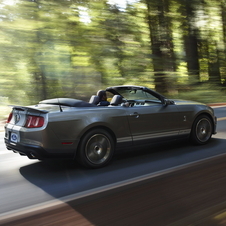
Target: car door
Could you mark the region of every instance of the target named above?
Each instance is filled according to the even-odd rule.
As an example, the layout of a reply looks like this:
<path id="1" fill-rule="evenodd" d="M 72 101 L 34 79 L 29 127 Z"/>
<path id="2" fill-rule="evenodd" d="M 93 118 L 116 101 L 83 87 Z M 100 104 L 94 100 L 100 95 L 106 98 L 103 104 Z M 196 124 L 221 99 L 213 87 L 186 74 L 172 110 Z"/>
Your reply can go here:
<path id="1" fill-rule="evenodd" d="M 128 119 L 133 140 L 134 144 L 144 144 L 153 140 L 165 140 L 177 136 L 180 130 L 178 117 L 179 115 L 176 105 L 166 105 L 166 106 L 161 103 L 149 103 L 151 104 L 137 105 L 128 108 Z"/>

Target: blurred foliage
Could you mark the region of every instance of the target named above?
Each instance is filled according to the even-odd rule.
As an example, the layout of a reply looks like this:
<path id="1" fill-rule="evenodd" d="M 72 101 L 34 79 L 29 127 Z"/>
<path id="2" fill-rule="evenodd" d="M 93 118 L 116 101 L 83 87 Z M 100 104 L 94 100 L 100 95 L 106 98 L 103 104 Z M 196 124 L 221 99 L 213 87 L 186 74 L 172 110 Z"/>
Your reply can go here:
<path id="1" fill-rule="evenodd" d="M 9 103 L 21 105 L 35 103 L 43 99 L 58 97 L 68 97 L 86 100 L 98 90 L 107 86 L 128 84 L 143 85 L 151 88 L 169 97 L 191 99 L 206 102 L 225 102 L 226 83 L 226 0 L 160 0 L 156 1 L 148 0 L 137 0 L 119 1 L 113 5 L 114 1 L 100 0 L 93 1 L 89 0 L 0 0 L 0 7 L 0 97 Z M 2 107 L 6 102 L 1 102 Z"/>

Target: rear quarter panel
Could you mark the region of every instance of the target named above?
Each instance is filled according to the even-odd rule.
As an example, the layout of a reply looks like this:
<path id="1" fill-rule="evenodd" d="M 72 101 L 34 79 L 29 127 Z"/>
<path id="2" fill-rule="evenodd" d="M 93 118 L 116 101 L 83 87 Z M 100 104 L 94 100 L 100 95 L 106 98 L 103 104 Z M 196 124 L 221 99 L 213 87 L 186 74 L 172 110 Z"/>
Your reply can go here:
<path id="1" fill-rule="evenodd" d="M 126 109 L 120 106 L 118 107 L 111 107 L 73 108 L 69 110 L 62 112 L 53 112 L 49 114 L 48 124 L 46 130 L 46 136 L 49 139 L 45 141 L 49 145 L 53 147 L 56 145 L 56 137 L 60 143 L 73 141 L 73 146 L 67 148 L 76 149 L 82 136 L 88 131 L 93 128 L 99 127 L 103 127 L 107 128 L 114 133 L 117 140 L 121 140 L 125 139 L 129 142 L 133 142 L 130 133 L 129 126 L 126 113 Z"/>

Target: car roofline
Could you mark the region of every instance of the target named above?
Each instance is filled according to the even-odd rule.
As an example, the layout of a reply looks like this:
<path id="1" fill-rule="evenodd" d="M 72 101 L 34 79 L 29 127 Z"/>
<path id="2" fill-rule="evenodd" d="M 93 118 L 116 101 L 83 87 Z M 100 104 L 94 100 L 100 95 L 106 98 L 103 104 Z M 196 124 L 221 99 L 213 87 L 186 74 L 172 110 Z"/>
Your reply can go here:
<path id="1" fill-rule="evenodd" d="M 106 88 L 106 91 L 117 88 L 124 88 L 129 87 L 127 88 L 141 89 L 147 89 L 147 87 L 142 86 L 128 85 L 120 85 L 118 86 L 113 86 Z"/>
<path id="2" fill-rule="evenodd" d="M 120 95 L 117 91 L 117 88 L 125 88 L 132 89 L 143 90 L 148 92 L 154 95 L 155 96 L 163 98 L 167 98 L 166 97 L 155 91 L 144 86 L 127 85 L 120 85 L 118 86 L 114 86 L 106 88 L 106 91 L 112 92 L 115 96 L 115 94 L 119 94 Z"/>

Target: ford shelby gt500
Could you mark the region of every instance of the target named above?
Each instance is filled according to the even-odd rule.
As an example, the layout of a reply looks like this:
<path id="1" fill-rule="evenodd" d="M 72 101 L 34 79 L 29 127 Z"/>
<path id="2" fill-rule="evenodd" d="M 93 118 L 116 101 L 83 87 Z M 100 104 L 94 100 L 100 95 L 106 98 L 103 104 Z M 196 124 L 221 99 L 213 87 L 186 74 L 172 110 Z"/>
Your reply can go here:
<path id="1" fill-rule="evenodd" d="M 115 149 L 126 148 L 142 145 L 147 145 L 155 142 L 173 140 L 181 138 L 188 138 L 195 144 L 206 144 L 210 139 L 212 135 L 216 133 L 216 119 L 212 108 L 204 104 L 192 101 L 176 100 L 167 99 L 160 94 L 148 88 L 140 86 L 116 86 L 108 88 L 104 91 L 111 100 L 108 106 L 100 106 L 100 96 L 94 95 L 91 97 L 89 102 L 68 98 L 59 98 L 44 100 L 35 105 L 29 106 L 13 106 L 5 127 L 5 142 L 7 149 L 26 156 L 31 159 L 64 158 L 71 158 L 76 160 L 85 167 L 96 168 L 104 166 L 109 163 L 114 153 Z"/>

